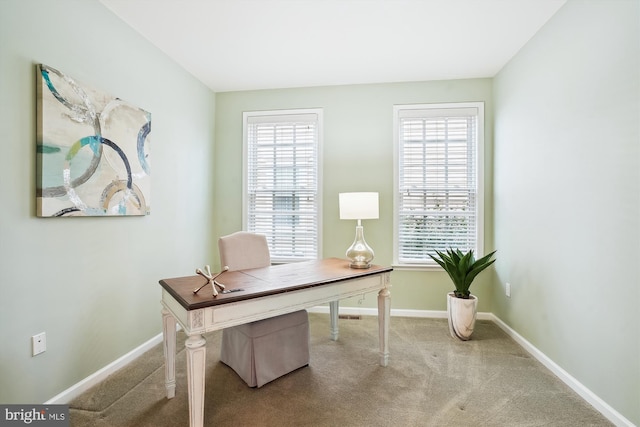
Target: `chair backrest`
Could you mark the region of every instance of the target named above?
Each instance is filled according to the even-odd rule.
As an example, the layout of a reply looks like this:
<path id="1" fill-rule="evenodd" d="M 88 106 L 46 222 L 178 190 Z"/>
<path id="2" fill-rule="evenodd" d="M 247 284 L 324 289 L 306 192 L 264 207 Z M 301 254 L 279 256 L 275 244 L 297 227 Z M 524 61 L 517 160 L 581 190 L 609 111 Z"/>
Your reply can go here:
<path id="1" fill-rule="evenodd" d="M 243 231 L 239 231 L 219 238 L 218 242 L 220 257 L 221 267 L 228 266 L 230 270 L 239 270 L 264 267 L 271 265 L 269 248 L 266 237 L 263 235 Z"/>

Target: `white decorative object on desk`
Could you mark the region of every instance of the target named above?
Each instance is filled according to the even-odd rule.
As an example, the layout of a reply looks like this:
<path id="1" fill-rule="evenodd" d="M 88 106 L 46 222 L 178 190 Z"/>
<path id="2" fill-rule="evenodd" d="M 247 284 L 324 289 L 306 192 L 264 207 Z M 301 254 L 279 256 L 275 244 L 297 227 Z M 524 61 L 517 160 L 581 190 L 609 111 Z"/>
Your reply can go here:
<path id="1" fill-rule="evenodd" d="M 215 280 L 218 277 L 223 273 L 229 270 L 229 266 L 225 266 L 221 272 L 214 276 L 212 274 L 209 265 L 205 265 L 205 272 L 198 268 L 195 270 L 196 274 L 200 275 L 207 279 L 207 283 L 204 284 L 198 288 L 193 291 L 194 294 L 201 290 L 205 286 L 208 284 L 211 284 L 213 291 L 213 295 L 214 297 L 218 295 L 218 290 L 217 292 L 216 286 L 220 287 L 224 293 L 225 286 Z"/>

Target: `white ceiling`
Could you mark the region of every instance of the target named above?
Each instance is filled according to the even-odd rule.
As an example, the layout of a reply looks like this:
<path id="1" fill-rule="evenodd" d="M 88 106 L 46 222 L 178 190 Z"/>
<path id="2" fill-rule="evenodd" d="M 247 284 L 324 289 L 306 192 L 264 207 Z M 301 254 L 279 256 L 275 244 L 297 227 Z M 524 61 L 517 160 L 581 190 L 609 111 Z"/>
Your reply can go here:
<path id="1" fill-rule="evenodd" d="M 215 92 L 292 87 L 493 77 L 567 0 L 100 0 L 104 5 Z"/>

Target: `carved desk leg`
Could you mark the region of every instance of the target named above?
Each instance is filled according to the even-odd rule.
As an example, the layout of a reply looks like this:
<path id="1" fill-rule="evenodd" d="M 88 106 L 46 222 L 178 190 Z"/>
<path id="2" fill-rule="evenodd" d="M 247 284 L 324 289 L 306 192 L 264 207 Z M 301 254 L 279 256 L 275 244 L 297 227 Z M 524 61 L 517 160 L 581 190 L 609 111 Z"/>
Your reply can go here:
<path id="1" fill-rule="evenodd" d="M 330 301 L 330 318 L 331 322 L 330 339 L 334 341 L 338 341 L 339 330 L 338 326 L 339 308 L 339 301 Z"/>
<path id="2" fill-rule="evenodd" d="M 388 341 L 389 335 L 390 311 L 390 292 L 387 286 L 379 291 L 378 298 L 378 313 L 379 329 L 380 361 L 380 366 L 387 366 L 389 358 L 389 345 Z M 388 274 L 384 280 L 388 280 Z"/>
<path id="3" fill-rule="evenodd" d="M 163 345 L 165 364 L 165 386 L 168 399 L 174 398 L 175 394 L 176 383 L 175 370 L 176 340 L 176 321 L 169 311 L 163 308 L 162 310 L 163 326 Z"/>
<path id="4" fill-rule="evenodd" d="M 188 392 L 190 419 L 190 427 L 202 427 L 204 419 L 205 372 L 206 358 L 206 349 L 205 345 L 206 341 L 203 335 L 197 335 L 189 336 L 185 344 L 186 348 L 187 362 Z"/>

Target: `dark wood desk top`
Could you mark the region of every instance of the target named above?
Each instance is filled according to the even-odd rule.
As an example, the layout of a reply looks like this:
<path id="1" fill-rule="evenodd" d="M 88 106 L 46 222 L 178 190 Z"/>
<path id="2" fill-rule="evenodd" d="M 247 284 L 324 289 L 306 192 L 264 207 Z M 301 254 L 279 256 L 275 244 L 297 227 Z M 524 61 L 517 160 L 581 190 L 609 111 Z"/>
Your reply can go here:
<path id="1" fill-rule="evenodd" d="M 242 291 L 225 294 L 220 293 L 214 297 L 210 285 L 205 286 L 196 295 L 192 292 L 205 283 L 206 279 L 198 275 L 159 280 L 160 285 L 168 292 L 187 310 L 191 310 L 297 290 L 392 271 L 392 267 L 385 267 L 374 265 L 367 269 L 353 269 L 349 267 L 349 261 L 337 258 L 329 258 L 320 260 L 292 263 L 254 269 L 224 272 L 216 281 L 224 285 L 226 289 L 242 288 Z"/>

